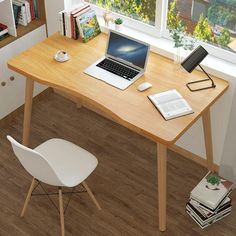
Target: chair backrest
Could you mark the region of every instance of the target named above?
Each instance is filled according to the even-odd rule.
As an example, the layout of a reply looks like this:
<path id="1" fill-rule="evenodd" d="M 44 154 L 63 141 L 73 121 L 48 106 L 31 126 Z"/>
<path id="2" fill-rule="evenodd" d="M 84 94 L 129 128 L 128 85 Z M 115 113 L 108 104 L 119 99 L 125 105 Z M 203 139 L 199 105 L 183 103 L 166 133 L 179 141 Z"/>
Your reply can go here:
<path id="1" fill-rule="evenodd" d="M 63 186 L 63 184 L 53 169 L 48 161 L 39 153 L 19 143 L 10 136 L 7 136 L 7 139 L 11 142 L 13 150 L 15 154 L 25 169 L 35 178 L 45 183 L 56 186 Z"/>

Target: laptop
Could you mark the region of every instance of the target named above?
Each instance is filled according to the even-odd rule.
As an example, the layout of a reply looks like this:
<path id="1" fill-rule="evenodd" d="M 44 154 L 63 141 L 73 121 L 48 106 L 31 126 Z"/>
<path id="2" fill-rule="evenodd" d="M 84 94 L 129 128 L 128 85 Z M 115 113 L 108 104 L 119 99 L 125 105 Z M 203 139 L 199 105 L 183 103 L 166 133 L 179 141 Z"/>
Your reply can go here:
<path id="1" fill-rule="evenodd" d="M 144 74 L 146 67 L 149 53 L 150 45 L 148 44 L 115 31 L 110 30 L 105 56 L 100 59 L 90 66 L 84 70 L 84 74 L 85 73 L 95 78 L 103 81 L 119 89 L 123 90 L 133 83 Z"/>

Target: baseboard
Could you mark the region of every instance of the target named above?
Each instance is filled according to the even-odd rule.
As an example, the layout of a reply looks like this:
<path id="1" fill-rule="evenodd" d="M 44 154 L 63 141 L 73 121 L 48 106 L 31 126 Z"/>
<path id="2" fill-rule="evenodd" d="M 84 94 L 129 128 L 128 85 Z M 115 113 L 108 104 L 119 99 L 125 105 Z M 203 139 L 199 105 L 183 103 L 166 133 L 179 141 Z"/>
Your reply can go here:
<path id="1" fill-rule="evenodd" d="M 193 153 L 179 146 L 174 144 L 175 145 L 173 145 L 167 148 L 170 149 L 172 151 L 173 151 L 188 159 L 189 159 L 202 166 L 207 168 L 207 162 L 205 158 L 204 160 L 204 158 Z M 213 166 L 213 170 L 217 172 L 219 171 L 219 167 L 218 165 L 214 163 Z"/>
<path id="2" fill-rule="evenodd" d="M 1 119 L 0 120 L 0 127 L 3 127 L 9 124 L 11 121 L 12 120 L 20 113 L 24 110 L 24 104 L 12 112 L 8 115 Z M 46 89 L 33 98 L 33 101 L 34 103 L 39 101 L 45 97 L 49 95 L 48 94 L 52 92 L 52 89 L 50 88 L 48 88 Z"/>

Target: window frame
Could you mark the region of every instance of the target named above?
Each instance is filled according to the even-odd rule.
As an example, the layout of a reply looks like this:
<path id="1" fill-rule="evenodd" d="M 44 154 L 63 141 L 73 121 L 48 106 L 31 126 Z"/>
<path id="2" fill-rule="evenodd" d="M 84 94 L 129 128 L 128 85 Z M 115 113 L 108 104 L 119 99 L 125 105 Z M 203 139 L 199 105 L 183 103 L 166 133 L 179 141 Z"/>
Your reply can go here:
<path id="1" fill-rule="evenodd" d="M 120 17 L 120 18 L 124 19 L 124 26 L 135 29 L 136 30 L 149 35 L 149 36 L 153 36 L 159 38 L 165 38 L 165 39 L 173 41 L 171 37 L 167 28 L 167 18 L 168 6 L 169 0 L 156 0 L 155 21 L 155 25 L 153 26 L 147 24 L 115 12 L 111 12 L 115 19 L 116 18 Z M 236 52 L 234 53 L 226 50 L 219 47 L 208 44 L 208 43 L 197 40 L 196 45 L 202 45 L 208 52 L 211 55 L 226 61 L 236 64 Z M 96 12 L 98 16 L 103 17 L 104 11 L 105 13 L 105 9 L 94 4 L 90 3 L 90 4 Z"/>

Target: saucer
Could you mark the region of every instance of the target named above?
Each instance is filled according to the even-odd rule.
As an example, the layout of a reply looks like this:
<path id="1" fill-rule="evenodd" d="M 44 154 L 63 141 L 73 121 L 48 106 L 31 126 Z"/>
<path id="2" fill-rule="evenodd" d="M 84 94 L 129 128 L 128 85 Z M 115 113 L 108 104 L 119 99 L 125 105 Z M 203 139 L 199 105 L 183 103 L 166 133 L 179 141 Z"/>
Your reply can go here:
<path id="1" fill-rule="evenodd" d="M 64 62 L 69 60 L 70 58 L 68 54 L 66 52 L 62 51 L 59 51 L 55 54 L 54 59 L 59 62 Z"/>

